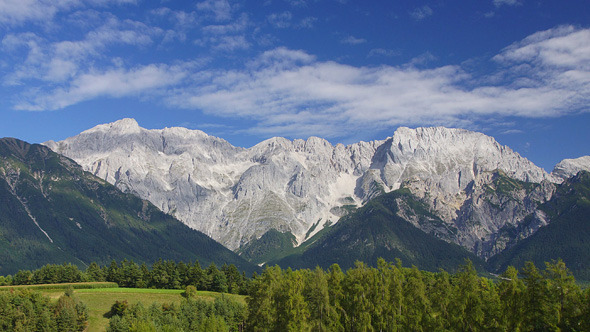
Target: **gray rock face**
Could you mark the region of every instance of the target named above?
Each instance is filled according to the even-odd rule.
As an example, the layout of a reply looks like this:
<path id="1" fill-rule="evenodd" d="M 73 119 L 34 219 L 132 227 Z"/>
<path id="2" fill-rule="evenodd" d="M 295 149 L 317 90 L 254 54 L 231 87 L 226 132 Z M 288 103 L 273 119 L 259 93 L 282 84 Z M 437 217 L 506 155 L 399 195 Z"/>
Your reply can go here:
<path id="1" fill-rule="evenodd" d="M 573 159 L 565 159 L 557 164 L 551 173 L 554 177 L 562 179 L 566 179 L 577 174 L 580 170 L 590 171 L 590 156 L 584 156 L 579 158 Z"/>
<path id="2" fill-rule="evenodd" d="M 551 189 L 518 191 L 512 199 L 486 196 L 486 189 L 494 180 L 494 171 L 500 170 L 509 179 L 536 183 L 555 182 L 560 180 L 486 135 L 465 130 L 442 128 L 400 128 L 387 140 L 333 146 L 324 139 L 313 137 L 306 140 L 268 139 L 249 149 L 238 148 L 223 140 L 198 131 L 181 128 L 167 128 L 160 130 L 142 129 L 133 119 L 124 119 L 110 124 L 100 125 L 63 141 L 45 143 L 50 148 L 75 160 L 87 170 L 124 190 L 137 194 L 189 225 L 207 234 L 233 250 L 262 235 L 271 228 L 284 232 L 291 231 L 301 244 L 312 225 L 319 224 L 309 236 L 322 229 L 325 224 L 337 222 L 344 205 L 360 205 L 375 196 L 405 186 L 430 206 L 447 224 L 436 232 L 439 236 L 462 245 L 485 257 L 495 250 L 491 242 L 495 233 L 506 223 L 517 224 L 540 202 L 546 200 Z M 492 205 L 506 207 L 500 215 L 488 216 Z M 427 231 L 435 231 L 427 226 L 421 226 Z"/>

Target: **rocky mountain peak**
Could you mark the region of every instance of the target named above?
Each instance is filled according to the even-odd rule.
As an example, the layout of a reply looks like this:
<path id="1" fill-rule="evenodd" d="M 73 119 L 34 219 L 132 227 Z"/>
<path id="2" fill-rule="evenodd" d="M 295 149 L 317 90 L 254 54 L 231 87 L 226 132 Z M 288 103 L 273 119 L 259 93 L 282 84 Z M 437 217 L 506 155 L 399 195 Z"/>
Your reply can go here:
<path id="1" fill-rule="evenodd" d="M 138 134 L 142 129 L 139 125 L 135 119 L 129 118 L 123 118 L 125 119 L 118 120 L 112 123 L 100 125 L 94 127 L 82 133 L 103 132 L 113 134 L 125 135 Z"/>
<path id="2" fill-rule="evenodd" d="M 590 171 L 590 156 L 585 156 L 574 159 L 565 159 L 557 164 L 554 168 L 551 174 L 555 177 L 561 179 L 566 179 L 577 174 L 579 172 L 583 170 L 586 171 Z"/>

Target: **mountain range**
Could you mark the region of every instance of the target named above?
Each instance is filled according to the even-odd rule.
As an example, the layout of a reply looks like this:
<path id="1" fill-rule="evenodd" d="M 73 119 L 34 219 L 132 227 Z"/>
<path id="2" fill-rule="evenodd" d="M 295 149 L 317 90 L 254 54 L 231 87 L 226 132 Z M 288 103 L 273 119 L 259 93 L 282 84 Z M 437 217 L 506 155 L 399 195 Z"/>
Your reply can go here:
<path id="1" fill-rule="evenodd" d="M 234 251 L 244 248 L 272 230 L 293 235 L 296 247 L 330 225 L 334 225 L 352 208 L 359 208 L 377 196 L 405 187 L 444 222 L 437 224 L 419 224 L 408 215 L 407 220 L 422 230 L 448 242 L 456 243 L 484 259 L 504 250 L 518 239 L 526 237 L 549 222 L 537 207 L 551 198 L 557 185 L 580 170 L 590 169 L 590 156 L 560 162 L 550 174 L 491 137 L 472 131 L 439 127 L 410 129 L 401 127 L 391 137 L 377 141 L 333 145 L 324 139 L 313 137 L 306 140 L 269 139 L 247 149 L 233 146 L 225 140 L 185 128 L 143 129 L 132 119 L 124 119 L 113 123 L 100 125 L 60 142 L 48 141 L 45 145 L 79 163 L 86 170 L 123 190 L 150 201 L 164 212 L 172 214 L 190 227 L 201 231 Z M 532 213 L 536 214 L 535 221 L 511 239 L 499 231 L 505 227 L 520 225 Z"/>

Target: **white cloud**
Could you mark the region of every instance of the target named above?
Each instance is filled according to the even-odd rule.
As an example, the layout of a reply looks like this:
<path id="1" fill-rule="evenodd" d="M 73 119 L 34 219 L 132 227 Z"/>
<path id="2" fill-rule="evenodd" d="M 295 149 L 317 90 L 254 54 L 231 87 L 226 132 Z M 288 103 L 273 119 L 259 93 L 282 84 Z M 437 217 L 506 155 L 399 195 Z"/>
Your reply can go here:
<path id="1" fill-rule="evenodd" d="M 299 22 L 298 27 L 302 28 L 307 29 L 313 28 L 315 23 L 318 19 L 315 17 L 308 17 L 304 18 Z"/>
<path id="2" fill-rule="evenodd" d="M 422 20 L 428 17 L 433 15 L 433 11 L 428 5 L 424 5 L 424 6 L 416 8 L 412 11 L 411 10 L 410 14 L 415 20 Z"/>
<path id="3" fill-rule="evenodd" d="M 394 127 L 400 125 L 427 125 L 436 124 L 469 126 L 480 119 L 508 116 L 531 117 L 552 117 L 588 109 L 590 98 L 590 70 L 586 45 L 590 45 L 590 30 L 563 27 L 536 34 L 503 50 L 494 60 L 503 65 L 495 74 L 507 80 L 498 85 L 486 84 L 487 78 L 475 77 L 458 66 L 447 66 L 431 69 L 421 69 L 411 66 L 354 67 L 333 62 L 320 62 L 304 52 L 279 49 L 266 54 L 246 71 L 213 71 L 208 74 L 211 78 L 170 98 L 175 105 L 222 116 L 251 118 L 260 124 L 252 130 L 262 134 L 299 136 L 310 134 L 329 136 L 345 136 L 359 126 L 376 129 Z M 525 71 L 521 70 L 517 78 L 510 74 L 524 63 L 528 64 Z"/>
<path id="4" fill-rule="evenodd" d="M 77 77 L 69 83 L 67 87 L 61 88 L 57 88 L 44 95 L 40 94 L 31 102 L 22 102 L 14 107 L 18 110 L 34 110 L 36 111 L 61 109 L 80 102 L 100 97 L 121 97 L 138 94 L 176 84 L 186 77 L 185 66 L 149 65 L 128 70 L 122 69 L 114 69 L 103 72 L 92 72 L 81 75 Z"/>
<path id="5" fill-rule="evenodd" d="M 305 0 L 286 0 L 288 3 L 294 7 L 303 7 L 307 6 L 307 1 Z"/>
<path id="6" fill-rule="evenodd" d="M 20 25 L 28 22 L 32 22 L 44 24 L 51 22 L 56 14 L 62 11 L 67 11 L 76 8 L 87 6 L 107 6 L 112 4 L 117 5 L 136 4 L 136 0 L 47 0 L 2 0 L 0 3 L 0 23 L 11 25 Z"/>
<path id="7" fill-rule="evenodd" d="M 392 57 L 401 55 L 401 52 L 396 50 L 386 49 L 381 48 L 377 48 L 375 49 L 371 49 L 368 55 L 370 57 L 382 56 L 387 57 Z"/>
<path id="8" fill-rule="evenodd" d="M 51 82 L 57 82 L 71 79 L 80 71 L 84 71 L 86 67 L 92 65 L 95 59 L 102 58 L 107 47 L 113 45 L 124 45 L 143 46 L 152 44 L 152 36 L 162 33 L 159 29 L 146 26 L 142 23 L 128 20 L 121 21 L 109 15 L 102 25 L 86 34 L 83 39 L 72 41 L 67 40 L 52 43 L 32 33 L 12 34 L 6 35 L 2 41 L 2 48 L 7 56 L 14 56 L 15 62 L 13 71 L 4 77 L 4 84 L 13 85 L 20 85 L 26 80 L 39 80 Z"/>
<path id="9" fill-rule="evenodd" d="M 367 42 L 366 39 L 358 38 L 357 38 L 353 36 L 349 36 L 340 41 L 344 44 L 355 45 L 362 44 Z"/>
<path id="10" fill-rule="evenodd" d="M 196 12 L 190 12 L 174 10 L 164 7 L 162 7 L 151 11 L 151 14 L 158 16 L 167 18 L 172 21 L 176 30 L 186 30 L 194 28 L 199 25 Z"/>
<path id="11" fill-rule="evenodd" d="M 416 57 L 412 58 L 408 64 L 410 66 L 419 66 L 426 65 L 438 59 L 435 56 L 429 52 L 426 52 Z"/>
<path id="12" fill-rule="evenodd" d="M 537 65 L 541 65 L 559 68 L 575 68 L 582 67 L 586 69 L 590 66 L 590 29 L 577 29 L 571 26 L 562 26 L 557 28 L 535 33 L 522 41 L 509 46 L 503 50 L 501 54 L 497 55 L 494 59 L 500 62 L 511 64 L 516 63 L 528 62 Z"/>
<path id="13" fill-rule="evenodd" d="M 203 35 L 202 38 L 195 40 L 195 44 L 217 51 L 230 52 L 247 49 L 250 47 L 250 43 L 247 38 L 245 33 L 250 24 L 248 15 L 244 13 L 239 18 L 228 24 L 211 25 L 203 27 L 202 31 Z"/>
<path id="14" fill-rule="evenodd" d="M 287 28 L 291 26 L 292 17 L 292 13 L 288 11 L 284 11 L 286 12 L 278 13 L 274 13 L 267 16 L 267 19 L 270 24 L 277 28 Z"/>
<path id="15" fill-rule="evenodd" d="M 196 4 L 197 9 L 207 14 L 211 15 L 214 20 L 218 21 L 229 21 L 232 17 L 232 10 L 231 6 L 227 0 L 205 0 L 207 1 L 200 2 Z"/>
<path id="16" fill-rule="evenodd" d="M 369 130 L 387 129 L 402 125 L 429 125 L 470 126 L 480 120 L 507 116 L 528 117 L 550 117 L 590 110 L 590 30 L 565 26 L 537 33 L 502 50 L 492 61 L 498 68 L 490 74 L 478 77 L 460 66 L 445 66 L 425 69 L 412 62 L 402 66 L 356 67 L 329 61 L 321 61 L 305 51 L 278 48 L 262 53 L 241 69 L 205 69 L 186 63 L 174 65 L 156 64 L 125 68 L 125 60 L 106 69 L 85 65 L 81 59 L 91 58 L 100 46 L 122 40 L 126 43 L 142 39 L 127 37 L 119 25 L 111 33 L 88 34 L 86 39 L 69 44 L 49 43 L 33 34 L 9 35 L 2 42 L 2 49 L 12 54 L 26 48 L 24 64 L 40 72 L 35 79 L 55 80 L 22 94 L 15 108 L 30 110 L 60 109 L 77 103 L 101 97 L 150 96 L 170 106 L 202 111 L 216 116 L 251 119 L 258 124 L 249 131 L 265 135 L 346 137 L 360 127 Z M 211 43 L 232 50 L 248 47 L 247 40 L 240 35 L 210 33 Z M 128 31 L 144 31 L 130 23 Z M 432 59 L 429 53 L 417 58 L 422 61 Z M 45 68 L 41 63 L 50 63 Z"/>
<path id="17" fill-rule="evenodd" d="M 51 20 L 56 13 L 61 10 L 68 9 L 76 5 L 77 2 L 72 0 L 57 0 L 53 1 L 45 0 L 4 0 L 0 2 L 0 23 L 9 24 L 21 24 L 27 21 L 36 21 Z"/>
<path id="18" fill-rule="evenodd" d="M 229 24 L 221 25 L 211 25 L 203 27 L 203 32 L 209 34 L 216 35 L 220 35 L 240 33 L 246 30 L 250 23 L 249 19 L 247 14 L 243 13 L 240 17 Z"/>
<path id="19" fill-rule="evenodd" d="M 232 52 L 237 50 L 241 50 L 248 49 L 250 45 L 245 36 L 241 35 L 234 36 L 223 36 L 209 39 L 214 44 L 213 48 L 216 50 L 219 50 L 227 52 Z"/>
<path id="20" fill-rule="evenodd" d="M 292 12 L 288 11 L 285 11 L 281 13 L 275 13 L 269 14 L 266 18 L 269 24 L 278 29 L 294 28 L 297 29 L 308 29 L 313 28 L 315 23 L 318 19 L 315 17 L 305 17 L 298 21 L 294 22 Z"/>

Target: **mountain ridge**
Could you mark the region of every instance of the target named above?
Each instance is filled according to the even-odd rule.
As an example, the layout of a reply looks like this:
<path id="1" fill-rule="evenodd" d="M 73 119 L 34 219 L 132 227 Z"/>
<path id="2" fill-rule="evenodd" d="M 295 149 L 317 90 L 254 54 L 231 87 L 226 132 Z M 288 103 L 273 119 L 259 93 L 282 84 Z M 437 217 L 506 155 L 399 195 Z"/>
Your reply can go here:
<path id="1" fill-rule="evenodd" d="M 282 233 L 291 232 L 299 243 L 341 218 L 342 206 L 352 205 L 359 207 L 380 194 L 406 187 L 442 218 L 449 227 L 457 227 L 462 234 L 445 240 L 457 243 L 484 257 L 492 255 L 491 249 L 480 250 L 504 224 L 481 227 L 477 224 L 491 222 L 486 219 L 467 221 L 460 215 L 482 207 L 477 204 L 471 204 L 473 193 L 480 195 L 493 179 L 487 175 L 499 169 L 509 178 L 524 182 L 546 183 L 538 197 L 538 205 L 549 198 L 552 190 L 551 183 L 560 183 L 563 179 L 545 171 L 489 136 L 467 130 L 438 127 L 410 129 L 402 126 L 388 139 L 334 146 L 324 139 L 315 137 L 292 140 L 276 137 L 263 141 L 248 149 L 235 147 L 225 140 L 183 128 L 142 129 L 135 120 L 126 119 L 110 124 L 101 125 L 60 142 L 46 142 L 46 146 L 77 161 L 87 170 L 122 189 L 149 200 L 165 212 L 173 214 L 191 227 L 203 231 L 234 251 L 273 229 Z M 521 210 L 504 223 L 519 224 L 532 207 L 514 206 Z"/>

